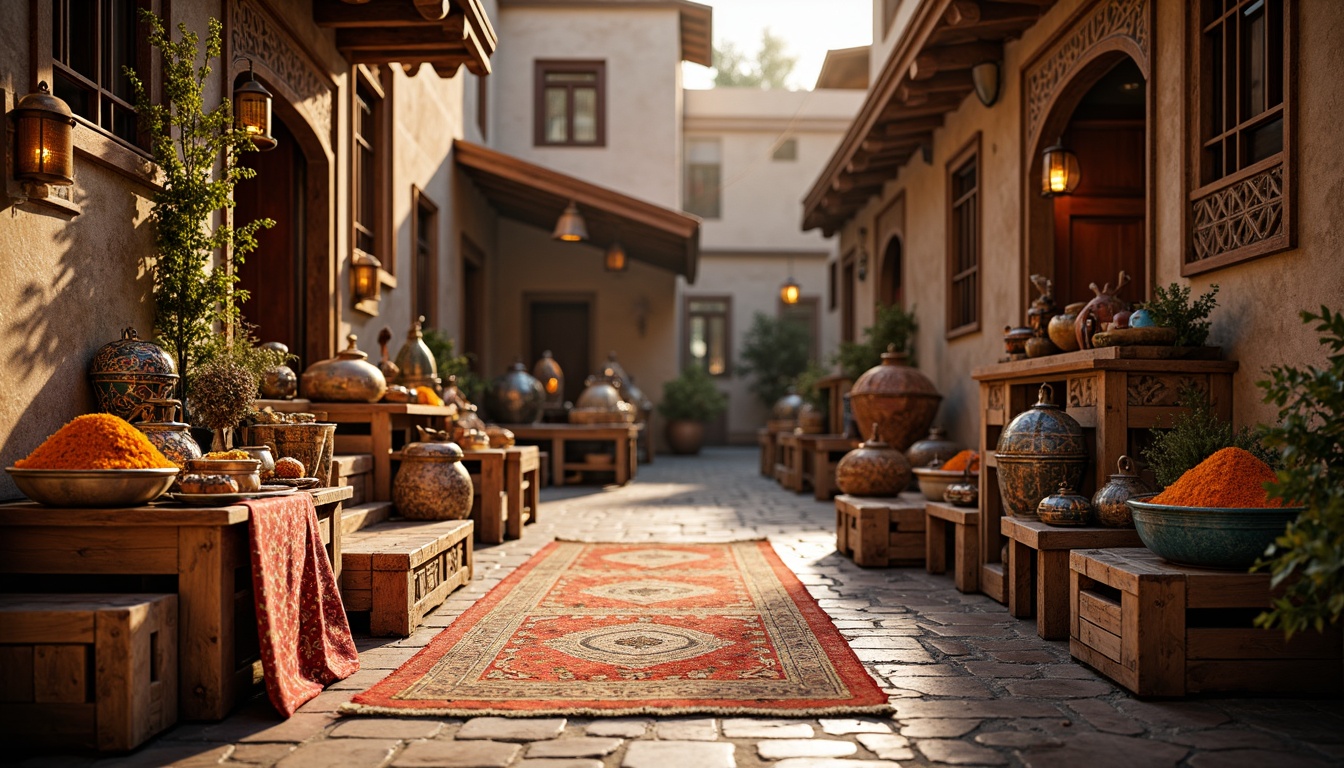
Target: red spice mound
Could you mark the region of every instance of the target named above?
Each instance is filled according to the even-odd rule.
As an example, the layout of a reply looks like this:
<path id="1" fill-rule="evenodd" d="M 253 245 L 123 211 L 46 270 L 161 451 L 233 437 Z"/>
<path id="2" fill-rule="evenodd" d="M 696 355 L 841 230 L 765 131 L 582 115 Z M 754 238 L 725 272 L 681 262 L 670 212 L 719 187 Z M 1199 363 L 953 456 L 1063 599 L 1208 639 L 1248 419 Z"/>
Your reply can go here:
<path id="1" fill-rule="evenodd" d="M 31 469 L 57 469 L 72 470 L 174 468 L 175 464 L 164 456 L 143 433 L 118 416 L 100 413 L 77 417 L 52 435 L 28 456 L 15 462 L 15 467 Z"/>
<path id="2" fill-rule="evenodd" d="M 1150 503 L 1185 507 L 1248 508 L 1282 507 L 1282 499 L 1269 499 L 1263 485 L 1276 480 L 1275 472 L 1265 463 L 1242 448 L 1229 447 L 1217 451 L 1198 465 L 1184 473 L 1179 479 L 1160 494 L 1148 500 Z"/>
<path id="3" fill-rule="evenodd" d="M 978 472 L 980 465 L 980 458 L 978 452 L 969 449 L 965 449 L 956 454 L 939 468 L 943 470 L 959 471 L 966 470 L 968 463 L 971 472 Z"/>

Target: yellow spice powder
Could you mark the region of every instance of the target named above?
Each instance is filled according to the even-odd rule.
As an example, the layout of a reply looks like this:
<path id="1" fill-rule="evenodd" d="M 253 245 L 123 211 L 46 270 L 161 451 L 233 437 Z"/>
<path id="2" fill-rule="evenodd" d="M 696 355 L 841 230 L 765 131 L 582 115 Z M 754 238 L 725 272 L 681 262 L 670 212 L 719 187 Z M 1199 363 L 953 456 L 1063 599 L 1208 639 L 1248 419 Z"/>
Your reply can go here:
<path id="1" fill-rule="evenodd" d="M 99 413 L 77 417 L 52 435 L 27 457 L 15 462 L 15 467 L 31 469 L 62 469 L 71 470 L 172 468 L 177 466 L 162 454 L 143 433 L 121 418 L 110 414 Z"/>

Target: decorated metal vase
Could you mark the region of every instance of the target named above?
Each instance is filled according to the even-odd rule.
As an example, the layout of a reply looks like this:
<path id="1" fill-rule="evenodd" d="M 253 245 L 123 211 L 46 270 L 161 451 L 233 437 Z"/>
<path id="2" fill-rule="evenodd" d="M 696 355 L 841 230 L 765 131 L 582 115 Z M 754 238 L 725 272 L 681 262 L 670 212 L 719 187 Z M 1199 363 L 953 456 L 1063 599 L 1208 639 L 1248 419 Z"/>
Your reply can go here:
<path id="1" fill-rule="evenodd" d="M 539 420 L 543 410 L 546 394 L 543 385 L 527 371 L 523 363 L 519 361 L 514 363 L 508 371 L 493 380 L 486 392 L 485 401 L 486 411 L 491 419 L 498 422 L 512 424 L 529 424 Z"/>
<path id="2" fill-rule="evenodd" d="M 175 363 L 165 350 L 150 342 L 141 340 L 135 328 L 125 328 L 119 340 L 108 343 L 99 349 L 90 364 L 88 374 L 100 410 L 116 415 L 130 422 L 155 420 L 153 402 L 171 398 L 179 378 Z"/>
<path id="3" fill-rule="evenodd" d="M 606 378 L 590 375 L 585 381 L 585 388 L 568 414 L 571 423 L 595 424 L 628 423 L 633 421 L 634 409 L 622 399 L 616 386 Z"/>
<path id="4" fill-rule="evenodd" d="M 436 361 L 430 349 L 423 339 L 423 325 L 426 318 L 422 315 L 411 325 L 404 343 L 398 352 L 395 361 L 396 372 L 393 382 L 411 389 L 420 386 L 426 386 L 438 391 L 441 387 L 441 381 L 438 375 Z"/>
<path id="5" fill-rule="evenodd" d="M 294 398 L 298 392 L 298 376 L 286 363 L 264 371 L 260 385 L 261 395 L 266 398 L 288 400 Z M 289 351 L 288 346 L 280 342 L 268 342 L 260 344 L 261 348 L 277 351 L 288 355 Z"/>
<path id="6" fill-rule="evenodd" d="M 1052 402 L 1052 388 L 1047 384 L 1041 384 L 1037 404 L 1015 417 L 1003 430 L 996 446 L 997 479 L 1004 509 L 1012 516 L 1033 519 L 1037 517 L 1037 507 L 1042 499 L 1051 494 L 1063 483 L 1075 488 L 1080 487 L 1084 476 L 1088 454 L 1082 429 L 1079 423 Z"/>
<path id="7" fill-rule="evenodd" d="M 471 512 L 474 489 L 469 472 L 461 462 L 463 451 L 457 444 L 450 442 L 415 442 L 403 449 L 400 467 L 393 483 L 393 502 L 402 517 L 421 520 L 466 519 Z"/>
<path id="8" fill-rule="evenodd" d="M 1091 502 L 1099 524 L 1103 526 L 1118 528 L 1134 527 L 1130 507 L 1124 502 L 1136 496 L 1154 493 L 1156 491 L 1142 480 L 1136 470 L 1130 456 L 1121 456 L 1117 463 L 1117 473 L 1111 475 L 1108 483 L 1100 488 L 1093 497 Z"/>
<path id="9" fill-rule="evenodd" d="M 1092 523 L 1093 511 L 1087 498 L 1076 493 L 1068 483 L 1061 483 L 1055 494 L 1043 498 L 1039 503 L 1037 509 L 1037 516 L 1043 522 L 1050 525 L 1069 527 L 1087 526 Z"/>
<path id="10" fill-rule="evenodd" d="M 897 495 L 910 484 L 911 468 L 905 456 L 877 437 L 878 428 L 874 427 L 875 437 L 863 443 L 843 456 L 836 466 L 836 486 L 841 492 L 856 496 L 888 497 Z"/>
<path id="11" fill-rule="evenodd" d="M 181 468 L 185 468 L 189 460 L 199 458 L 203 455 L 200 446 L 190 434 L 190 425 L 176 420 L 180 402 L 174 398 L 147 401 L 153 412 L 152 421 L 137 423 L 136 426 L 164 456 Z"/>
<path id="12" fill-rule="evenodd" d="M 333 358 L 315 363 L 303 372 L 301 379 L 301 390 L 306 398 L 316 401 L 355 402 L 377 402 L 387 390 L 387 382 L 382 372 L 367 360 L 367 354 L 358 349 L 356 335 L 347 335 L 348 347 Z"/>
<path id="13" fill-rule="evenodd" d="M 857 379 L 849 393 L 855 419 L 860 428 L 876 424 L 880 431 L 897 450 L 904 451 L 929 430 L 942 399 L 931 381 L 916 369 L 905 365 L 908 356 L 896 351 L 894 345 L 890 345 L 887 352 L 882 354 L 882 363 L 868 370 Z M 865 438 L 874 438 L 872 432 L 865 434 Z"/>
<path id="14" fill-rule="evenodd" d="M 790 387 L 787 393 L 773 404 L 771 415 L 771 419 L 779 421 L 796 421 L 798 413 L 804 402 L 802 397 Z"/>

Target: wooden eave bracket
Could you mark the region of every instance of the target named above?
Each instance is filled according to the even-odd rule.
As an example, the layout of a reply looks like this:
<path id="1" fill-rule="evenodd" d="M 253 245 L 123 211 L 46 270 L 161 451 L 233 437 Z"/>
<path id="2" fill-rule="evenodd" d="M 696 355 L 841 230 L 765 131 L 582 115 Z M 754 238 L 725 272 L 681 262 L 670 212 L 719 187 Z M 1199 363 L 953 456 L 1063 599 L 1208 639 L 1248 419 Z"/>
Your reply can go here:
<path id="1" fill-rule="evenodd" d="M 409 72 L 428 62 L 440 77 L 452 77 L 463 64 L 476 75 L 487 75 L 491 72 L 490 59 L 497 44 L 497 35 L 480 0 L 376 0 L 363 4 L 325 0 L 316 0 L 313 12 L 314 20 L 319 26 L 335 28 L 337 49 L 352 63 L 381 64 L 398 62 Z"/>

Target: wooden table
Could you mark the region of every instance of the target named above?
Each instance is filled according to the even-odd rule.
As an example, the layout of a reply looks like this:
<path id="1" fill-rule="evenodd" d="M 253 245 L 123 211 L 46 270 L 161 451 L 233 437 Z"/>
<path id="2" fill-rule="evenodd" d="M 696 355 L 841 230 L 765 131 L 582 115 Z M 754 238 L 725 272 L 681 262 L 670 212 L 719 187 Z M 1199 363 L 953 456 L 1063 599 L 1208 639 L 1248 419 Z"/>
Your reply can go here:
<path id="1" fill-rule="evenodd" d="M 421 426 L 439 429 L 445 427 L 445 420 L 455 412 L 450 407 L 405 403 L 351 403 L 317 402 L 310 405 L 314 411 L 325 411 L 328 422 L 338 423 L 335 447 L 335 454 L 372 454 L 374 465 L 370 501 L 391 501 L 393 452 L 419 439 L 414 427 Z M 368 425 L 368 434 L 351 434 L 349 430 L 342 432 L 341 425 Z"/>
<path id="2" fill-rule="evenodd" d="M 1036 402 L 1040 385 L 1047 382 L 1053 388 L 1055 402 L 1082 426 L 1085 440 L 1091 449 L 1083 484 L 1074 490 L 1089 498 L 1116 468 L 1121 454 L 1136 455 L 1151 428 L 1170 427 L 1176 417 L 1186 411 L 1177 403 L 1181 388 L 1193 385 L 1208 395 L 1215 413 L 1227 422 L 1232 420 L 1232 377 L 1239 364 L 1221 359 L 1219 348 L 1133 347 L 1099 348 L 979 367 L 971 375 L 979 382 L 980 426 L 979 446 L 983 468 L 980 474 L 980 590 L 1000 602 L 1007 601 L 1006 570 L 1000 554 L 1004 542 L 998 520 L 1005 515 L 999 491 L 995 448 L 1005 425 Z"/>
<path id="3" fill-rule="evenodd" d="M 504 449 L 483 449 L 479 450 L 465 450 L 462 462 L 472 475 L 474 494 L 471 518 L 475 524 L 475 535 L 480 542 L 496 544 L 504 542 L 508 501 L 508 487 L 506 483 L 506 453 Z"/>
<path id="4" fill-rule="evenodd" d="M 1011 614 L 1021 619 L 1036 615 L 1039 636 L 1048 640 L 1067 639 L 1069 635 L 1070 614 L 1069 603 L 1069 559 L 1071 550 L 1089 548 L 1143 547 L 1134 528 L 1074 527 L 1052 526 L 1037 520 L 1003 516 L 1000 522 L 1002 533 L 1010 540 L 1007 567 L 1008 607 Z"/>
<path id="5" fill-rule="evenodd" d="M 521 538 L 524 525 L 538 521 L 539 507 L 539 491 L 541 483 L 540 450 L 535 446 L 515 446 L 506 449 L 505 482 L 508 493 L 505 537 L 509 539 Z"/>
<path id="6" fill-rule="evenodd" d="M 616 485 L 624 485 L 634 478 L 637 466 L 637 444 L 641 426 L 636 424 L 540 424 L 505 425 L 515 436 L 515 440 L 520 443 L 544 446 L 549 450 L 553 485 L 564 486 L 566 471 L 599 472 L 614 473 Z M 565 451 L 567 442 L 593 442 L 610 443 L 614 454 L 611 463 L 596 463 L 585 457 L 583 461 L 570 460 Z"/>
<path id="7" fill-rule="evenodd" d="M 253 616 L 248 531 L 249 509 L 241 505 L 207 508 L 187 507 L 172 503 L 157 503 L 129 509 L 61 509 L 23 502 L 0 505 L 0 574 L 43 574 L 174 576 L 179 603 L 179 707 L 183 719 L 216 720 L 224 718 L 252 685 L 256 642 L 255 627 L 237 627 L 237 618 Z M 339 578 L 340 547 L 339 503 L 352 496 L 350 487 L 312 490 L 327 553 Z"/>
<path id="8" fill-rule="evenodd" d="M 941 574 L 946 572 L 950 553 L 954 575 L 954 583 L 957 590 L 964 593 L 977 591 L 980 566 L 978 551 L 979 541 L 978 530 L 980 515 L 978 509 L 961 507 L 946 503 L 929 501 L 925 507 L 926 569 L 929 574 Z M 954 543 L 949 553 L 949 540 Z M 952 533 L 951 540 L 948 535 L 950 528 Z"/>

